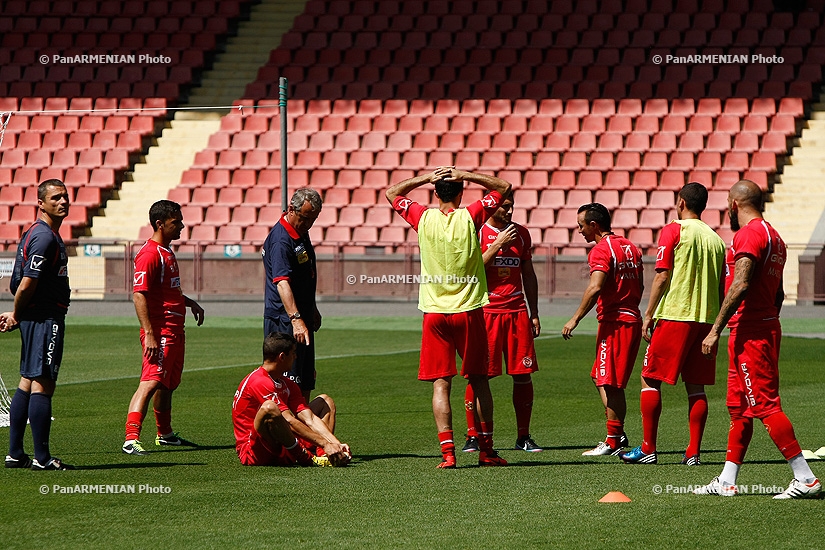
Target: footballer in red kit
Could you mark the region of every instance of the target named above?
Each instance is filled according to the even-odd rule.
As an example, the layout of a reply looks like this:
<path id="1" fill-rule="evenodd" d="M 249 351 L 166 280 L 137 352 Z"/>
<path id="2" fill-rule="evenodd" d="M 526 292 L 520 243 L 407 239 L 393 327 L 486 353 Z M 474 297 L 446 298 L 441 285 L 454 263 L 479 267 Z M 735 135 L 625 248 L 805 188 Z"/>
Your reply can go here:
<path id="1" fill-rule="evenodd" d="M 243 379 L 235 393 L 232 405 L 232 416 L 237 453 L 242 464 L 249 466 L 345 466 L 352 459 L 349 446 L 339 441 L 334 434 L 336 409 L 333 401 L 328 395 L 320 394 L 307 405 L 300 387 L 288 376 L 297 355 L 297 341 L 291 334 L 274 332 L 266 337 L 263 344 L 263 364 Z"/>
<path id="2" fill-rule="evenodd" d="M 461 374 L 466 376 L 474 392 L 473 414 L 477 415 L 480 428 L 478 438 L 479 466 L 503 466 L 508 463 L 493 448 L 493 402 L 486 370 L 487 338 L 482 308 L 489 303 L 485 271 L 477 233 L 486 218 L 497 209 L 502 198 L 512 189 L 509 183 L 493 176 L 469 172 L 445 166 L 428 173 L 406 179 L 388 188 L 385 195 L 392 208 L 408 222 L 418 234 L 419 254 L 422 281 L 419 287 L 419 309 L 424 313 L 419 373 L 419 379 L 433 383 L 432 405 L 442 456 L 439 469 L 457 468 L 450 398 L 452 379 L 457 373 L 456 354 L 462 358 Z M 438 208 L 426 208 L 410 200 L 408 194 L 424 184 L 432 184 L 439 204 Z M 478 184 L 491 192 L 465 208 L 461 206 L 465 182 Z"/>
<path id="3" fill-rule="evenodd" d="M 642 320 L 639 306 L 643 290 L 643 269 L 641 252 L 631 241 L 612 233 L 610 213 L 603 204 L 591 203 L 580 207 L 577 214 L 579 232 L 587 242 L 596 242 L 588 256 L 590 280 L 579 307 L 562 329 L 562 337 L 568 340 L 583 317 L 596 305 L 598 325 L 596 358 L 590 373 L 605 408 L 607 437 L 594 448 L 584 452 L 583 456 L 617 455 L 629 444 L 624 428 L 626 412 L 625 390 L 637 356 L 642 336 Z"/>
<path id="4" fill-rule="evenodd" d="M 538 314 L 537 281 L 532 262 L 532 242 L 529 232 L 525 227 L 512 222 L 513 194 L 509 193 L 480 230 L 479 239 L 487 277 L 489 304 L 483 308 L 488 344 L 488 378 L 499 376 L 505 371 L 513 378 L 512 400 L 516 417 L 517 437 L 514 448 L 531 452 L 539 452 L 543 450 L 531 437 L 530 430 L 534 393 L 531 375 L 538 367 L 533 339 L 540 334 L 540 322 Z M 468 384 L 465 394 L 465 410 L 468 428 L 464 452 L 478 451 L 478 429 L 473 412 L 475 398 L 472 387 Z"/>
<path id="5" fill-rule="evenodd" d="M 149 217 L 154 234 L 136 254 L 134 268 L 133 299 L 137 316 L 141 326 L 140 339 L 143 351 L 140 383 L 130 402 L 125 429 L 125 441 L 122 447 L 123 453 L 141 456 L 148 454 L 139 440 L 142 424 L 147 412 L 149 400 L 152 399 L 157 428 L 156 445 L 194 445 L 176 434 L 171 427 L 172 392 L 179 386 L 184 364 L 185 344 L 184 325 L 187 307 L 191 308 L 199 327 L 204 321 L 204 311 L 197 302 L 182 293 L 180 273 L 176 258 L 170 247 L 172 241 L 178 239 L 184 226 L 179 204 L 163 199 L 150 206 Z"/>
<path id="6" fill-rule="evenodd" d="M 775 499 L 817 498 L 821 492 L 821 484 L 808 466 L 789 419 L 782 409 L 779 394 L 779 357 L 781 337 L 779 314 L 784 297 L 782 280 L 787 253 L 785 244 L 777 232 L 762 216 L 763 199 L 761 189 L 750 180 L 741 180 L 729 190 L 728 202 L 731 228 L 736 232 L 726 258 L 726 294 L 718 315 L 708 335 L 702 343 L 702 351 L 710 356 L 715 348 L 722 330 L 727 324 L 731 329 L 728 345 L 729 358 L 727 404 L 731 419 L 725 463 L 722 472 L 707 485 L 696 489 L 693 493 L 706 495 L 735 496 L 738 490 L 736 482 L 753 433 L 753 419 L 758 418 L 765 426 L 770 437 L 792 469 L 794 478 L 786 490 L 776 495 Z"/>

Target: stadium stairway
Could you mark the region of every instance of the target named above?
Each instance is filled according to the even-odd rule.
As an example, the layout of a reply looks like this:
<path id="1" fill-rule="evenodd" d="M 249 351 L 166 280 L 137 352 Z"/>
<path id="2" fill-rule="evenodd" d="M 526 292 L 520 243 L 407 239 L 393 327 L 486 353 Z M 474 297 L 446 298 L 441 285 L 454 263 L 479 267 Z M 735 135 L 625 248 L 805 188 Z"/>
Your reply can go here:
<path id="1" fill-rule="evenodd" d="M 817 224 L 825 209 L 825 187 L 821 184 L 825 176 L 825 157 L 821 154 L 825 145 L 825 88 L 820 92 L 820 102 L 812 104 L 812 111 L 798 141 L 798 145 L 794 147 L 782 174 L 778 176 L 778 181 L 782 185 L 772 194 L 773 200 L 766 204 L 766 218 L 779 232 L 789 246 L 787 260 L 784 273 L 784 286 L 786 294 L 786 303 L 795 304 L 797 299 L 797 288 L 799 281 L 799 258 L 812 238 Z"/>
<path id="2" fill-rule="evenodd" d="M 205 74 L 201 86 L 191 92 L 189 98 L 189 106 L 230 105 L 235 99 L 242 97 L 246 85 L 256 80 L 259 68 L 265 65 L 273 49 L 280 43 L 282 35 L 290 29 L 296 16 L 304 10 L 306 0 L 264 0 L 251 8 L 249 20 L 240 22 L 237 35 L 228 40 L 224 52 L 218 54 L 212 70 Z"/>
<path id="3" fill-rule="evenodd" d="M 141 227 L 148 225 L 148 212 L 150 205 L 162 198 L 166 198 L 168 191 L 179 184 L 182 172 L 189 167 L 196 151 L 205 147 L 209 136 L 219 128 L 220 113 L 197 113 L 194 117 L 188 112 L 179 112 L 150 148 L 143 162 L 136 164 L 134 170 L 123 183 L 114 200 L 108 201 L 102 215 L 93 217 L 90 239 L 136 240 Z M 73 297 L 103 298 L 105 271 L 102 258 L 80 255 L 69 258 L 69 269 L 72 274 Z M 78 241 L 82 244 L 88 239 L 81 237 Z"/>
<path id="4" fill-rule="evenodd" d="M 190 167 L 197 151 L 206 147 L 209 137 L 220 129 L 220 117 L 225 112 L 199 111 L 177 111 L 155 144 L 151 146 L 143 162 L 136 164 L 134 170 L 124 183 L 114 200 L 109 201 L 101 216 L 94 217 L 91 229 L 91 239 L 136 240 L 142 227 L 148 224 L 147 213 L 152 203 L 167 196 L 170 190 L 180 183 L 183 172 Z M 190 91 L 188 100 L 180 106 L 217 106 L 230 105 L 234 99 L 241 97 L 247 83 L 255 80 L 259 67 L 265 64 L 271 51 L 280 41 L 280 35 L 289 30 L 295 16 L 304 9 L 305 0 L 265 0 L 252 8 L 249 20 L 240 22 L 237 35 L 229 39 L 224 52 L 218 54 L 211 70 L 204 73 L 200 85 Z M 105 274 L 103 262 L 99 257 L 75 256 L 70 259 L 73 282 L 74 295 L 89 298 L 101 298 L 103 293 Z"/>

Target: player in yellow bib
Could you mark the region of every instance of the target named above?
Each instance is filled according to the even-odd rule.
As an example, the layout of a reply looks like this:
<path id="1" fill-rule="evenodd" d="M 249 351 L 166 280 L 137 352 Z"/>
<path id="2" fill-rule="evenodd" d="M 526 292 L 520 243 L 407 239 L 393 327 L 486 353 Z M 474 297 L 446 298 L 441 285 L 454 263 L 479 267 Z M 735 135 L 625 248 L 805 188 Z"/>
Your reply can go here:
<path id="1" fill-rule="evenodd" d="M 481 432 L 479 436 L 479 466 L 502 466 L 507 464 L 493 449 L 493 403 L 487 376 L 487 337 L 482 307 L 489 303 L 484 265 L 477 236 L 478 230 L 496 209 L 511 187 L 509 183 L 496 177 L 463 171 L 450 167 L 440 167 L 433 172 L 405 180 L 389 188 L 385 195 L 394 208 L 418 233 L 421 262 L 421 278 L 419 290 L 419 309 L 424 312 L 419 374 L 418 379 L 433 382 L 433 410 L 442 451 L 441 468 L 456 468 L 450 400 L 451 380 L 457 374 L 455 353 L 462 358 L 462 373 L 473 387 Z M 428 208 L 406 197 L 412 190 L 428 183 L 434 184 L 439 208 Z M 492 192 L 464 208 L 460 208 L 464 181 L 482 186 Z"/>
<path id="2" fill-rule="evenodd" d="M 707 204 L 708 190 L 699 183 L 687 183 L 679 193 L 676 208 L 679 219 L 665 226 L 660 232 L 654 278 L 642 328 L 643 336 L 650 343 L 645 354 L 640 402 L 643 426 L 643 444 L 619 456 L 627 463 L 652 464 L 657 463 L 656 444 L 659 418 L 661 413 L 661 383 L 675 384 L 681 374 L 688 396 L 688 403 L 690 440 L 681 463 L 688 465 L 700 465 L 700 447 L 708 412 L 704 386 L 715 383 L 715 351 L 709 356 L 703 355 L 701 344 L 716 319 L 724 291 L 724 269 L 725 243 L 700 217 Z"/>

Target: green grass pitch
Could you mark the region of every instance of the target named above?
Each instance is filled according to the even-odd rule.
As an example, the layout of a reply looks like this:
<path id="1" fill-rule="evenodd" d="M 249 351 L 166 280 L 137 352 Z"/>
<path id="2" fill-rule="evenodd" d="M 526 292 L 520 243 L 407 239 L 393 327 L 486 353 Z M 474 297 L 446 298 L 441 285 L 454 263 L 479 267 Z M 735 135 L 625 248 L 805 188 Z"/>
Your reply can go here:
<path id="1" fill-rule="evenodd" d="M 496 446 L 512 466 L 477 469 L 476 456 L 459 453 L 457 471 L 436 470 L 440 458 L 430 404 L 431 386 L 416 380 L 420 331 L 418 319 L 328 319 L 318 336 L 318 389 L 332 395 L 338 404 L 338 435 L 354 449 L 354 464 L 343 469 L 253 468 L 240 466 L 235 451 L 229 410 L 237 383 L 260 362 L 261 326 L 259 319 L 207 319 L 207 325 L 187 329 L 187 368 L 174 400 L 173 425 L 182 435 L 202 445 L 196 449 L 159 449 L 146 458 L 121 454 L 126 408 L 137 384 L 140 350 L 135 319 L 69 318 L 64 360 L 54 404 L 51 443 L 54 454 L 79 467 L 75 472 L 2 471 L 0 486 L 0 547 L 5 548 L 171 547 L 178 548 L 370 548 L 581 547 L 637 545 L 674 548 L 723 547 L 731 548 L 808 547 L 817 545 L 825 501 L 773 501 L 768 494 L 725 499 L 672 493 L 672 488 L 706 483 L 721 471 L 729 419 L 724 404 L 725 358 L 719 357 L 718 384 L 708 389 L 710 409 L 701 468 L 678 465 L 688 437 L 684 386 L 665 387 L 659 441 L 660 465 L 628 466 L 613 457 L 587 459 L 580 454 L 604 436 L 604 418 L 600 402 L 588 376 L 595 349 L 592 315 L 570 342 L 557 337 L 565 319 L 545 318 L 545 336 L 536 341 L 540 370 L 534 377 L 535 397 L 532 434 L 545 453 L 514 451 L 515 429 L 509 377 L 494 379 Z M 803 448 L 816 449 L 825 444 L 822 422 L 824 340 L 784 337 L 782 353 L 782 399 Z M 758 427 L 739 480 L 742 485 L 786 486 L 793 476 L 764 430 Z M 7 385 L 16 385 L 19 335 L 0 335 L 0 370 Z M 640 357 L 629 389 L 627 432 L 633 445 L 640 443 L 641 425 L 638 404 Z M 136 494 L 55 494 L 53 486 L 134 485 Z M 458 441 L 464 431 L 463 381 L 456 379 L 453 390 L 454 424 Z M 609 491 L 622 491 L 632 503 L 602 504 L 596 502 Z M 150 412 L 141 438 L 153 452 L 154 419 Z M 825 465 L 812 461 L 813 472 L 825 479 Z M 164 487 L 161 493 L 140 493 L 141 486 Z M 8 429 L 1 429 L 0 446 L 7 448 Z M 811 319 L 794 328 L 810 328 Z"/>

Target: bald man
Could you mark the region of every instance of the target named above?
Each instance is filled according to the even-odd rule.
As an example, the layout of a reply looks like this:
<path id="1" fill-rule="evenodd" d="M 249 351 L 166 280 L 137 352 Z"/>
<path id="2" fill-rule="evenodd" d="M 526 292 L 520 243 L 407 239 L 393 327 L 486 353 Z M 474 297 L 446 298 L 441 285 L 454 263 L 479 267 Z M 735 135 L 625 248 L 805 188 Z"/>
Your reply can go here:
<path id="1" fill-rule="evenodd" d="M 782 409 L 779 394 L 779 379 L 778 362 L 781 338 L 779 313 L 784 297 L 782 278 L 787 255 L 785 244 L 777 232 L 762 216 L 762 191 L 751 181 L 741 180 L 730 189 L 728 200 L 730 222 L 735 234 L 726 258 L 726 295 L 715 322 L 702 344 L 702 352 L 710 356 L 716 346 L 721 332 L 727 324 L 731 330 L 728 345 L 729 358 L 727 404 L 731 419 L 726 458 L 722 473 L 708 484 L 695 490 L 696 494 L 731 496 L 738 494 L 736 481 L 753 433 L 753 419 L 758 418 L 765 426 L 769 435 L 793 470 L 794 478 L 786 490 L 773 497 L 777 499 L 817 498 L 821 491 L 821 483 L 814 475 L 803 456 L 790 421 Z"/>

